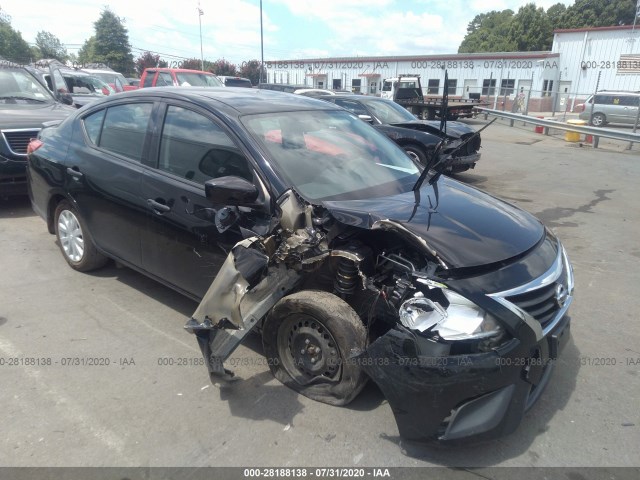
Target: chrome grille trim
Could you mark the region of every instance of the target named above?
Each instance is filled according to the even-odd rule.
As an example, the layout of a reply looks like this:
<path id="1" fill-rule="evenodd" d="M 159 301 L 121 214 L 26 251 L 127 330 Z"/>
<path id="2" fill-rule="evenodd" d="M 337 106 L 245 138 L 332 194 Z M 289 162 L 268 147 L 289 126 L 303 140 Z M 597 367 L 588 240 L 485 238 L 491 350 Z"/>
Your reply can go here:
<path id="1" fill-rule="evenodd" d="M 507 290 L 490 294 L 488 295 L 491 297 L 504 297 L 517 295 L 529 292 L 550 284 L 556 281 L 561 274 L 563 269 L 563 264 L 566 257 L 563 253 L 564 249 L 558 240 L 557 247 L 557 256 L 549 270 L 539 277 L 523 285 Z"/>
<path id="2" fill-rule="evenodd" d="M 41 129 L 39 128 L 25 128 L 23 129 L 4 129 L 1 131 L 3 139 L 8 147 L 9 151 L 14 155 L 21 156 L 27 156 L 26 149 L 29 143 L 29 139 L 24 146 L 24 152 L 15 150 L 16 145 L 15 144 L 16 142 L 14 138 L 12 143 L 6 134 L 17 133 L 31 133 L 28 138 L 36 138 Z"/>
<path id="3" fill-rule="evenodd" d="M 565 250 L 558 240 L 558 254 L 552 266 L 541 276 L 523 285 L 504 291 L 487 295 L 497 301 L 521 318 L 534 330 L 537 340 L 541 339 L 554 329 L 566 313 L 573 300 L 574 281 L 572 268 Z M 555 289 L 550 289 L 558 283 L 566 286 L 567 294 L 565 302 L 554 309 L 552 305 L 547 305 L 550 299 L 555 299 Z M 513 300 L 507 298 L 538 291 L 542 290 L 539 295 L 531 299 L 521 301 L 516 304 Z M 532 312 L 521 307 L 528 302 L 530 307 L 538 307 Z M 534 317 L 535 312 L 542 316 Z M 543 290 L 548 287 L 548 292 Z M 560 278 L 563 273 L 564 277 Z"/>

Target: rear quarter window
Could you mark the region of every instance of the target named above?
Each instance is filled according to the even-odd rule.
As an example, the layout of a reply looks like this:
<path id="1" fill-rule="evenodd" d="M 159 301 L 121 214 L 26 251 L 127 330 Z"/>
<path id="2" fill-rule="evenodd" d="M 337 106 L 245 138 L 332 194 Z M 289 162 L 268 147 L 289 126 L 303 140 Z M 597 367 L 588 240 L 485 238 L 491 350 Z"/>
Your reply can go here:
<path id="1" fill-rule="evenodd" d="M 100 132 L 101 132 L 103 121 L 105 114 L 105 110 L 101 110 L 88 116 L 83 119 L 83 124 L 87 135 L 89 139 L 94 145 L 98 145 Z"/>

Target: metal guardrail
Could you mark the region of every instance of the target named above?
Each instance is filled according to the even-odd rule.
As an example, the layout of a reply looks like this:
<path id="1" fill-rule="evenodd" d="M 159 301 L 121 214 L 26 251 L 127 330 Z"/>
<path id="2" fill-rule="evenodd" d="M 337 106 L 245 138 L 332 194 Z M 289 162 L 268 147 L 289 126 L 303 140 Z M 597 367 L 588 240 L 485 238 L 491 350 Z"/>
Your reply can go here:
<path id="1" fill-rule="evenodd" d="M 599 138 L 601 137 L 630 142 L 629 149 L 633 143 L 640 143 L 640 133 L 626 132 L 599 127 L 585 126 L 578 126 L 560 122 L 558 121 L 545 119 L 514 113 L 480 107 L 477 107 L 477 110 L 487 114 L 510 119 L 512 127 L 515 120 L 534 125 L 543 126 L 545 129 L 544 133 L 547 135 L 550 128 L 567 131 L 576 132 L 582 134 L 593 136 L 593 147 L 598 148 Z"/>

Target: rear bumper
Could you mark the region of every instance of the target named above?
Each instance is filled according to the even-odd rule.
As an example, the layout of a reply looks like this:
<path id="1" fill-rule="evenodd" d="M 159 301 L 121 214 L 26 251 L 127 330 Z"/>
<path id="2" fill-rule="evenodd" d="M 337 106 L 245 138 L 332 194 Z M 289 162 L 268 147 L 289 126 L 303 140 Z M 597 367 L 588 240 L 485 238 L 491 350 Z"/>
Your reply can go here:
<path id="1" fill-rule="evenodd" d="M 513 339 L 494 351 L 476 354 L 444 356 L 429 356 L 421 354 L 421 339 L 406 329 L 396 328 L 376 340 L 359 358 L 366 372 L 384 393 L 392 409 L 401 436 L 409 440 L 451 443 L 483 440 L 497 438 L 513 432 L 520 423 L 525 413 L 537 400 L 550 378 L 557 355 L 569 339 L 570 317 L 564 316 L 547 335 L 536 344 L 525 345 L 519 339 Z"/>

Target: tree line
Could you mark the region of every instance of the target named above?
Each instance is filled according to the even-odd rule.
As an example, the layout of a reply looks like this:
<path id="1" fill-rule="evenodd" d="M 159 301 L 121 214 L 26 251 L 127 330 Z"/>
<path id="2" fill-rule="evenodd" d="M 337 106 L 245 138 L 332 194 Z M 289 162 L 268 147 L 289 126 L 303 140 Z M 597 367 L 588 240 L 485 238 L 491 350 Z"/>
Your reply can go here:
<path id="1" fill-rule="evenodd" d="M 0 57 L 20 64 L 34 63 L 42 59 L 55 59 L 68 64 L 79 66 L 95 63 L 102 63 L 127 76 L 140 76 L 145 68 L 158 67 L 168 67 L 201 70 L 201 59 L 194 58 L 168 61 L 162 59 L 160 55 L 147 51 L 134 58 L 129 40 L 128 33 L 123 20 L 107 7 L 103 9 L 98 19 L 94 24 L 94 34 L 84 42 L 77 54 L 69 53 L 59 39 L 48 31 L 39 31 L 35 40 L 35 46 L 29 46 L 20 33 L 11 27 L 11 17 L 0 8 Z M 240 65 L 236 65 L 224 59 L 219 59 L 215 61 L 204 60 L 204 70 L 220 75 L 241 76 L 250 79 L 254 85 L 260 81 L 260 61 L 256 60 L 245 61 Z M 263 70 L 263 79 L 267 72 Z"/>
<path id="2" fill-rule="evenodd" d="M 479 14 L 468 24 L 467 33 L 458 49 L 458 53 L 529 51 L 543 51 L 552 49 L 553 31 L 559 29 L 612 26 L 633 24 L 636 13 L 637 0 L 577 0 L 574 4 L 568 7 L 561 3 L 554 4 L 546 10 L 531 3 L 520 8 L 517 13 L 509 9 Z"/>

